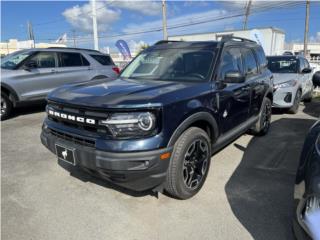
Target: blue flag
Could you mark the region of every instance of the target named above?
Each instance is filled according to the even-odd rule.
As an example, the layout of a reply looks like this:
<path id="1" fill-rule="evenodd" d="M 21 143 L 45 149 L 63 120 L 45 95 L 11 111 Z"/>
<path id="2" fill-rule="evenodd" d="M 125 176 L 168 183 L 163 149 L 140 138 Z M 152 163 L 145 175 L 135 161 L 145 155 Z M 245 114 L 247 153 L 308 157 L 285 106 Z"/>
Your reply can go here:
<path id="1" fill-rule="evenodd" d="M 129 48 L 127 44 L 124 40 L 118 40 L 115 44 L 116 46 L 119 50 L 125 60 L 127 59 L 131 59 L 131 54 Z"/>

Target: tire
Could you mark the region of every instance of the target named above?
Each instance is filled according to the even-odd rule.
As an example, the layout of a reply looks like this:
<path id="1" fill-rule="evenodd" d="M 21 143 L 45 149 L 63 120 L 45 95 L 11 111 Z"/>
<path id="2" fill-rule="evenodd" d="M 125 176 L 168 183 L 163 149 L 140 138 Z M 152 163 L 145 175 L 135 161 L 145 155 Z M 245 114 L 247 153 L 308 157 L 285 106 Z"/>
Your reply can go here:
<path id="1" fill-rule="evenodd" d="M 312 97 L 313 92 L 314 88 L 312 85 L 312 88 L 310 92 L 308 93 L 307 97 L 305 97 L 303 101 L 307 103 L 311 102 L 312 100 L 313 95 Z"/>
<path id="2" fill-rule="evenodd" d="M 167 177 L 165 187 L 166 192 L 172 196 L 179 199 L 187 199 L 192 197 L 200 190 L 204 183 L 207 176 L 210 165 L 211 153 L 211 141 L 206 132 L 199 128 L 195 127 L 191 127 L 181 134 L 174 146 L 174 148 L 170 163 L 167 172 Z M 203 159 L 198 158 L 201 154 Z"/>
<path id="3" fill-rule="evenodd" d="M 257 136 L 262 136 L 267 134 L 269 130 L 271 121 L 272 111 L 272 104 L 270 99 L 269 98 L 265 98 L 262 104 L 262 109 L 259 115 L 259 119 L 257 122 L 250 130 L 251 133 Z"/>
<path id="4" fill-rule="evenodd" d="M 294 103 L 292 107 L 287 111 L 292 114 L 296 114 L 298 111 L 301 100 L 301 90 L 298 90 L 295 96 Z"/>
<path id="5" fill-rule="evenodd" d="M 8 96 L 3 92 L 1 92 L 1 106 L 0 113 L 1 121 L 4 120 L 8 119 L 11 113 L 13 106 L 13 105 Z"/>

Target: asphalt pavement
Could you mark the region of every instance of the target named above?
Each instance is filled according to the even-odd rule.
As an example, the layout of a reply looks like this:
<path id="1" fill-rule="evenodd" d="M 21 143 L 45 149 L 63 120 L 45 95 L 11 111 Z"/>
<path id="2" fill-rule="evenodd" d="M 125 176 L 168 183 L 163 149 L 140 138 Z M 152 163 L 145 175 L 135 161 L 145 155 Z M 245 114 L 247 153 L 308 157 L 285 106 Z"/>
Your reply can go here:
<path id="1" fill-rule="evenodd" d="M 293 239 L 291 227 L 294 204 L 293 198 L 295 174 L 303 142 L 309 128 L 320 114 L 320 102 L 301 104 L 299 114 L 289 115 L 282 111 L 274 111 L 269 135 L 262 137 L 254 137 L 250 135 L 243 135 L 234 142 L 213 156 L 209 175 L 201 191 L 193 198 L 185 201 L 177 200 L 161 194 L 157 197 L 149 192 L 138 194 L 132 193 L 79 171 L 71 174 L 57 164 L 57 158 L 41 145 L 39 137 L 43 120 L 45 116 L 43 105 L 19 110 L 12 119 L 2 122 L 1 127 L 1 219 L 1 236 L 3 240 L 43 240 L 58 240 L 119 239 L 138 240 L 149 239 L 267 239 Z"/>

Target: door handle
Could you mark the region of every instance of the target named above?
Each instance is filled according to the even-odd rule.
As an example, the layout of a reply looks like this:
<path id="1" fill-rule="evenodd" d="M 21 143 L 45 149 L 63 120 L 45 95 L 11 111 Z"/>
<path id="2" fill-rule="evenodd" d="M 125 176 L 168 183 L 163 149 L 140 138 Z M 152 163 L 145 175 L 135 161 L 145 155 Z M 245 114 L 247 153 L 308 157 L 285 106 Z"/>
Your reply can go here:
<path id="1" fill-rule="evenodd" d="M 244 91 L 249 91 L 250 90 L 250 86 L 244 86 L 246 87 L 242 87 L 241 90 Z"/>
<path id="2" fill-rule="evenodd" d="M 55 73 L 57 71 L 53 69 L 52 68 L 51 73 Z"/>

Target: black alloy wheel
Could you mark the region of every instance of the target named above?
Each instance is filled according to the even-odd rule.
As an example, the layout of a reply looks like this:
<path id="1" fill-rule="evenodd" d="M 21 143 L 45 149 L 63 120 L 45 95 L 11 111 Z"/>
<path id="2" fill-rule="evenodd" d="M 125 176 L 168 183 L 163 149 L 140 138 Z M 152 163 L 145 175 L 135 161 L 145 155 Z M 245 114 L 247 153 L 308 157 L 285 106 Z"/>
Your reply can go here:
<path id="1" fill-rule="evenodd" d="M 211 153 L 211 141 L 207 133 L 203 129 L 196 127 L 191 127 L 184 131 L 175 143 L 174 147 L 167 172 L 165 190 L 172 196 L 179 199 L 188 199 L 195 195 L 202 187 L 207 176 L 210 165 Z"/>

